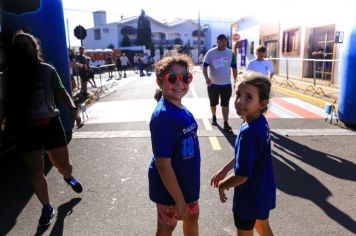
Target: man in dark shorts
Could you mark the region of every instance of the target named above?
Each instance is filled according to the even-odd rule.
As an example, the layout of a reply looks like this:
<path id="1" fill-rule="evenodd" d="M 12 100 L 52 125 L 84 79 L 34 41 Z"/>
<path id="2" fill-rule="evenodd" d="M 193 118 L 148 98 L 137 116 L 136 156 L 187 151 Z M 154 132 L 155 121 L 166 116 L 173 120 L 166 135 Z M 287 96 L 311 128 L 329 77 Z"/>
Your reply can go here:
<path id="1" fill-rule="evenodd" d="M 81 94 L 86 97 L 88 95 L 87 90 L 87 86 L 89 79 L 88 72 L 89 74 L 89 63 L 86 56 L 84 54 L 84 47 L 80 47 L 79 50 L 79 54 L 77 57 L 77 61 L 79 64 L 79 74 L 81 81 Z"/>
<path id="2" fill-rule="evenodd" d="M 207 83 L 208 87 L 208 93 L 210 101 L 210 105 L 212 114 L 212 124 L 217 126 L 216 113 L 216 107 L 219 103 L 219 97 L 220 99 L 220 104 L 222 108 L 222 112 L 224 123 L 224 130 L 228 132 L 232 132 L 232 128 L 228 125 L 229 107 L 229 101 L 232 94 L 231 75 L 230 67 L 233 74 L 233 78 L 236 83 L 237 71 L 236 57 L 230 49 L 226 48 L 227 40 L 226 36 L 224 34 L 220 34 L 217 38 L 217 47 L 212 48 L 206 53 L 203 64 L 203 73 Z M 209 68 L 209 75 L 208 72 L 208 66 Z"/>

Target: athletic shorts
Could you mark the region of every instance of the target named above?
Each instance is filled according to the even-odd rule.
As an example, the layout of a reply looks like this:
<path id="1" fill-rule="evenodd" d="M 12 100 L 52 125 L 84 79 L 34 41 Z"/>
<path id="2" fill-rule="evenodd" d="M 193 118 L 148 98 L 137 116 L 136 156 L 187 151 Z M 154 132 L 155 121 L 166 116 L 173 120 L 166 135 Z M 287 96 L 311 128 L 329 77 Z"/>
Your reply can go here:
<path id="1" fill-rule="evenodd" d="M 237 229 L 244 230 L 253 230 L 257 219 L 244 219 L 240 218 L 237 214 L 234 213 L 234 222 Z M 263 219 L 258 219 L 260 220 L 264 220 L 268 218 L 269 217 L 269 213 L 266 217 L 263 217 Z"/>
<path id="2" fill-rule="evenodd" d="M 17 147 L 18 151 L 22 154 L 38 150 L 43 150 L 41 149 L 49 150 L 65 146 L 67 145 L 66 139 L 63 127 L 59 117 L 53 117 L 48 124 L 40 125 L 27 125 L 23 127 L 18 131 L 17 136 Z"/>
<path id="3" fill-rule="evenodd" d="M 157 204 L 158 222 L 161 224 L 172 225 L 176 225 L 177 223 L 177 210 L 175 205 L 167 205 Z M 187 214 L 192 215 L 199 214 L 199 202 L 197 201 L 190 203 L 187 204 Z"/>
<path id="4" fill-rule="evenodd" d="M 219 104 L 219 96 L 220 98 L 220 105 L 225 107 L 229 107 L 229 103 L 232 93 L 232 89 L 231 85 L 214 85 L 214 84 L 207 87 L 208 91 L 209 98 L 210 102 L 210 106 L 214 107 L 215 106 Z"/>

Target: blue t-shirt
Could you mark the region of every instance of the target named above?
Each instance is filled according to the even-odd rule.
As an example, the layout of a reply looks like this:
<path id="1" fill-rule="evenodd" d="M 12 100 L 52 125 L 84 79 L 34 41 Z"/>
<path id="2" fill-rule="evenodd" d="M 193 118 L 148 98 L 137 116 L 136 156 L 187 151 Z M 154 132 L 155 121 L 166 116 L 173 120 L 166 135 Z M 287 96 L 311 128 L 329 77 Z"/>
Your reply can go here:
<path id="1" fill-rule="evenodd" d="M 199 144 L 197 134 L 198 125 L 193 116 L 184 106 L 180 108 L 174 105 L 162 97 L 158 103 L 152 115 L 150 123 L 150 127 L 153 156 L 148 170 L 149 186 L 149 195 L 151 200 L 157 203 L 167 205 L 175 205 L 175 202 L 164 186 L 162 182 L 155 162 L 157 157 L 171 158 L 171 163 L 180 187 L 185 199 L 186 203 L 190 203 L 199 199 L 200 183 L 200 155 Z"/>
<path id="2" fill-rule="evenodd" d="M 249 179 L 240 186 L 234 188 L 233 211 L 236 214 L 240 217 L 246 219 L 265 219 L 268 215 L 270 210 L 276 207 L 276 188 L 273 170 L 271 152 L 270 130 L 266 119 L 263 115 L 249 123 L 242 124 L 235 146 L 235 168 L 234 166 L 235 175 L 245 176 Z"/>

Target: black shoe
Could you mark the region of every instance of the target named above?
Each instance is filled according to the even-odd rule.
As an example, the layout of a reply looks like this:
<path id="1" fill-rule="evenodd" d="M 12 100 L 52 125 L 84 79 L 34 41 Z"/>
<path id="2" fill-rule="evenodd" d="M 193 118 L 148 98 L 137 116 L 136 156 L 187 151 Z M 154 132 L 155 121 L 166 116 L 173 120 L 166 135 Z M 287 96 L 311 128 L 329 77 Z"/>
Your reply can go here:
<path id="1" fill-rule="evenodd" d="M 83 191 L 82 186 L 73 176 L 69 179 L 64 178 L 64 181 L 69 185 L 70 185 L 74 192 L 75 191 L 77 193 L 81 193 Z"/>
<path id="2" fill-rule="evenodd" d="M 42 209 L 42 213 L 39 220 L 39 226 L 41 227 L 50 225 L 52 221 L 52 219 L 55 213 L 55 210 L 53 208 L 50 204 L 45 204 Z"/>
<path id="3" fill-rule="evenodd" d="M 231 133 L 233 133 L 232 129 L 227 122 L 224 122 L 224 129 L 223 127 L 224 131 Z"/>
<path id="4" fill-rule="evenodd" d="M 217 125 L 217 120 L 215 114 L 212 118 L 212 125 L 216 125 L 215 126 Z"/>

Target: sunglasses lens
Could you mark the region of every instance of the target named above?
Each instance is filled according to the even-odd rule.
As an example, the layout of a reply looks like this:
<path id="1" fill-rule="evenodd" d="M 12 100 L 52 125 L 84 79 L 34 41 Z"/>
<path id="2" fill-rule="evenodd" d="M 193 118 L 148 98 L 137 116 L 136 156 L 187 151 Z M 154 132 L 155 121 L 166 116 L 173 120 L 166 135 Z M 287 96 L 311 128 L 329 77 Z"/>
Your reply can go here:
<path id="1" fill-rule="evenodd" d="M 183 73 L 182 79 L 184 83 L 190 83 L 190 79 L 189 74 L 185 73 L 184 75 Z"/>
<path id="2" fill-rule="evenodd" d="M 168 78 L 169 83 L 174 84 L 176 83 L 177 79 L 177 78 L 176 74 L 170 74 Z"/>
<path id="3" fill-rule="evenodd" d="M 176 84 L 178 78 L 179 79 L 183 82 L 183 83 L 188 84 L 192 81 L 192 76 L 189 72 L 185 72 L 182 74 L 178 74 L 178 75 L 173 73 L 169 74 L 167 74 L 165 78 L 167 79 L 169 83 L 173 85 Z"/>

